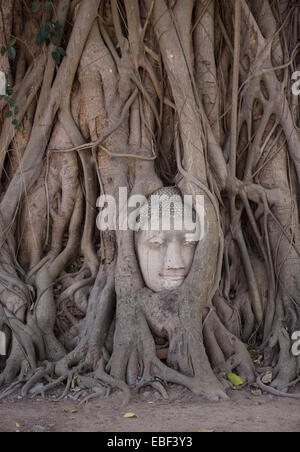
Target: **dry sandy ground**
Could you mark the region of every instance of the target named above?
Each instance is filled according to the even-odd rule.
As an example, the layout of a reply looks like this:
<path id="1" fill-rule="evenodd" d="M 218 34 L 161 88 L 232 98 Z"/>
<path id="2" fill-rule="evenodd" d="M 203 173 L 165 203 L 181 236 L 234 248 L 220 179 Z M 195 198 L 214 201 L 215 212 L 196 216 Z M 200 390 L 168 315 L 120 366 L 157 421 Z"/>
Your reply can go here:
<path id="1" fill-rule="evenodd" d="M 247 388 L 241 391 L 230 391 L 231 400 L 227 402 L 215 403 L 210 403 L 192 395 L 186 390 L 173 387 L 169 389 L 170 401 L 165 401 L 156 393 L 148 391 L 144 394 L 134 397 L 125 409 L 120 409 L 121 394 L 116 393 L 109 397 L 91 401 L 85 406 L 79 407 L 72 399 L 68 398 L 60 402 L 53 401 L 50 397 L 46 400 L 36 399 L 30 399 L 24 400 L 15 398 L 0 402 L 0 432 L 148 432 L 196 432 L 202 429 L 211 430 L 218 432 L 300 432 L 300 400 L 277 398 L 269 395 L 253 396 Z M 133 412 L 138 417 L 131 419 L 127 419 L 122 416 L 127 412 Z M 54 394 L 52 398 L 58 396 Z"/>

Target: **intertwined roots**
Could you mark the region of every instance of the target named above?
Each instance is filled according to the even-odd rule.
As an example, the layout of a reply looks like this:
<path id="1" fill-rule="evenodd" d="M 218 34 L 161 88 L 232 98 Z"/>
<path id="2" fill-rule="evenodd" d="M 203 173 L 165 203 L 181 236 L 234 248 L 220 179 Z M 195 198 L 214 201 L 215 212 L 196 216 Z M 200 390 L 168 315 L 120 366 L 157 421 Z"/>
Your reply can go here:
<path id="1" fill-rule="evenodd" d="M 131 391 L 151 384 L 166 397 L 166 382 L 177 383 L 213 400 L 225 398 L 226 375 L 232 372 L 266 390 L 260 375 L 256 375 L 247 349 L 249 344 L 264 356 L 262 372 L 271 368 L 273 380 L 268 390 L 282 396 L 294 384 L 300 371 L 300 360 L 291 354 L 291 334 L 299 330 L 300 244 L 298 202 L 300 175 L 299 150 L 299 104 L 291 89 L 292 72 L 298 68 L 299 10 L 295 1 L 156 0 L 53 0 L 51 9 L 41 7 L 34 13 L 24 1 L 0 0 L 0 39 L 5 45 L 0 60 L 0 70 L 6 73 L 12 90 L 0 103 L 0 330 L 6 334 L 8 355 L 0 359 L 0 384 L 3 398 L 17 390 L 25 396 L 34 388 L 44 393 L 64 383 L 64 395 L 76 385 L 81 389 L 76 396 L 81 402 L 119 388 L 128 398 Z M 206 210 L 206 239 L 198 249 L 192 270 L 181 290 L 159 296 L 146 289 L 136 258 L 133 235 L 129 231 L 95 232 L 97 195 L 116 196 L 120 187 L 145 197 L 165 186 L 176 184 L 183 194 L 204 195 Z M 50 41 L 52 28 L 57 31 L 54 42 Z"/>

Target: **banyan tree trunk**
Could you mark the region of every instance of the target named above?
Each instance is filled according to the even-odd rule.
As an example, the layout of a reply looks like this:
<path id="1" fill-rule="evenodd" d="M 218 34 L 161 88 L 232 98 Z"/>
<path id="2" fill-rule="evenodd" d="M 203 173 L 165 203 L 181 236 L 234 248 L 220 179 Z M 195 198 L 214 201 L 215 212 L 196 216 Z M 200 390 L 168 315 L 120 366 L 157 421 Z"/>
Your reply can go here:
<path id="1" fill-rule="evenodd" d="M 299 100 L 292 92 L 292 75 L 299 67 L 300 10 L 296 1 L 242 0 L 61 0 L 26 2 L 15 0 L 0 0 L 0 71 L 6 74 L 7 94 L 0 101 L 0 328 L 6 339 L 6 355 L 0 358 L 0 386 L 4 386 L 1 398 L 20 387 L 24 396 L 39 381 L 47 382 L 42 392 L 66 382 L 65 395 L 75 380 L 80 388 L 99 395 L 105 385 L 119 388 L 129 397 L 130 389 L 151 385 L 165 395 L 164 383 L 177 383 L 212 400 L 226 399 L 227 375 L 235 372 L 247 383 L 253 383 L 257 377 L 249 349 L 257 348 L 264 357 L 263 366 L 273 366 L 273 390 L 284 392 L 300 372 L 300 361 L 291 351 L 293 332 L 300 330 L 300 251 L 298 206 L 300 177 Z M 198 243 L 190 272 L 179 289 L 156 293 L 146 286 L 137 257 L 134 231 L 123 228 L 101 231 L 97 228 L 98 198 L 101 194 L 116 200 L 117 224 L 120 212 L 128 208 L 127 199 L 119 198 L 120 188 L 132 195 L 148 197 L 160 188 L 177 185 L 183 195 L 204 196 L 204 239 Z"/>

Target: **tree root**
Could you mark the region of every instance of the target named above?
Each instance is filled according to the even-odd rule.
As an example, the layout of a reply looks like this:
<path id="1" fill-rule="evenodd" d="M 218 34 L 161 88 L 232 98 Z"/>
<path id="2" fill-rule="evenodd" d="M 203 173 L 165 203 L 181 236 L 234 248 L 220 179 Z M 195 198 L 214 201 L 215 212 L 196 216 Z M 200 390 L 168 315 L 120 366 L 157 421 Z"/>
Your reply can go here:
<path id="1" fill-rule="evenodd" d="M 11 385 L 5 390 L 0 394 L 0 400 L 2 400 L 17 392 L 22 386 L 22 381 L 19 381 L 15 382 Z"/>
<path id="2" fill-rule="evenodd" d="M 149 386 L 153 388 L 155 390 L 161 395 L 164 400 L 169 400 L 169 396 L 164 386 L 161 382 L 154 378 L 150 379 L 144 378 L 141 382 L 141 383 L 137 385 L 135 389 L 139 392 L 141 389 L 146 387 Z"/>
<path id="3" fill-rule="evenodd" d="M 87 395 L 84 399 L 79 402 L 79 406 L 81 406 L 88 403 L 90 400 L 94 400 L 100 397 L 103 397 L 103 395 L 107 394 L 107 390 L 104 390 L 104 392 L 99 391 L 92 394 Z"/>
<path id="4" fill-rule="evenodd" d="M 291 342 L 290 335 L 283 326 L 277 323 L 275 326 L 274 332 L 271 336 L 268 346 L 268 350 L 271 355 L 273 362 L 268 364 L 273 364 L 274 369 L 273 370 L 275 377 L 270 386 L 277 391 L 284 393 L 287 393 L 291 383 L 294 381 L 297 376 L 297 361 L 295 357 L 291 355 Z M 276 366 L 274 367 L 274 357 L 278 358 L 277 355 L 279 355 Z M 274 353 L 277 349 L 279 346 L 279 352 Z"/>
<path id="5" fill-rule="evenodd" d="M 258 376 L 256 382 L 259 387 L 261 390 L 270 394 L 278 397 L 282 397 L 294 399 L 300 399 L 300 394 L 291 394 L 281 391 L 278 390 L 270 386 L 263 384 L 261 380 L 262 376 Z"/>
<path id="6" fill-rule="evenodd" d="M 51 375 L 53 371 L 54 367 L 53 363 L 46 363 L 46 367 L 43 367 L 36 370 L 36 371 L 26 384 L 23 386 L 22 391 L 21 393 L 22 397 L 26 397 L 28 394 L 31 388 L 43 379 Z"/>
<path id="7" fill-rule="evenodd" d="M 255 370 L 250 356 L 244 344 L 227 330 L 221 322 L 214 311 L 204 322 L 204 337 L 209 357 L 212 363 L 214 369 L 217 374 L 222 373 L 231 373 L 236 371 L 246 382 L 251 383 L 255 381 Z"/>
<path id="8" fill-rule="evenodd" d="M 45 397 L 45 393 L 49 391 L 54 389 L 65 382 L 68 378 L 68 375 L 65 375 L 60 377 L 54 381 L 50 383 L 44 388 L 35 395 L 41 395 L 44 399 Z"/>
<path id="9" fill-rule="evenodd" d="M 124 381 L 114 378 L 109 375 L 105 372 L 105 363 L 103 359 L 101 359 L 99 363 L 98 367 L 95 372 L 95 376 L 99 381 L 104 383 L 110 385 L 111 388 L 116 388 L 120 390 L 124 393 L 124 398 L 121 405 L 121 409 L 128 405 L 131 396 L 129 387 L 127 385 Z"/>

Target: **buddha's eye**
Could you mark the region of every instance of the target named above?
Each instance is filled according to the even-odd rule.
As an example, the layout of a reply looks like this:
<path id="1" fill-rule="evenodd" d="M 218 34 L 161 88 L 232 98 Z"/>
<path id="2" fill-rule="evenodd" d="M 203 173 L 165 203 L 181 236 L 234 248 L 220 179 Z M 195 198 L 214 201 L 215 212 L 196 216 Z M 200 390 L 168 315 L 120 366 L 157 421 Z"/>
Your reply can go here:
<path id="1" fill-rule="evenodd" d="M 195 247 L 197 242 L 189 240 L 185 240 L 184 242 L 184 246 L 187 247 Z"/>
<path id="2" fill-rule="evenodd" d="M 148 243 L 150 247 L 155 249 L 162 248 L 165 246 L 165 242 L 164 241 L 154 240 L 153 241 L 149 241 Z"/>

